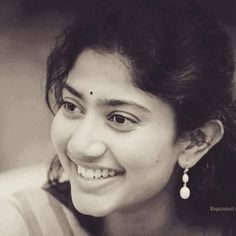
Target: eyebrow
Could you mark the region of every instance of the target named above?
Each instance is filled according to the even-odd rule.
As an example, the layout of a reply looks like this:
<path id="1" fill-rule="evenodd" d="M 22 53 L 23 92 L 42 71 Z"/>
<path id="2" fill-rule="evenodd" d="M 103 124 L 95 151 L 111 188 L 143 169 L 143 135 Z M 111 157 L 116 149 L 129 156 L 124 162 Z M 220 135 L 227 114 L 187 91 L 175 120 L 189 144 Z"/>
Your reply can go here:
<path id="1" fill-rule="evenodd" d="M 150 113 L 151 111 L 147 108 L 143 106 L 133 102 L 124 100 L 110 99 L 106 99 L 99 101 L 99 104 L 104 105 L 105 105 L 113 107 L 126 106 L 131 106 L 137 108 L 135 109 L 144 110 L 142 111 L 146 112 Z"/>
<path id="2" fill-rule="evenodd" d="M 74 89 L 74 88 L 67 84 L 65 84 L 64 89 L 68 90 L 68 91 L 76 97 L 80 98 L 81 100 L 85 101 L 85 98 L 83 94 L 82 94 L 78 91 Z"/>
<path id="3" fill-rule="evenodd" d="M 148 113 L 151 113 L 151 111 L 147 108 L 141 105 L 134 102 L 124 100 L 116 99 L 99 99 L 98 104 L 98 105 L 103 106 L 119 107 L 120 106 L 131 106 Z M 68 84 L 65 84 L 64 90 L 65 89 L 67 90 L 76 97 L 82 100 L 83 101 L 85 101 L 85 98 L 83 94 L 76 90 Z"/>

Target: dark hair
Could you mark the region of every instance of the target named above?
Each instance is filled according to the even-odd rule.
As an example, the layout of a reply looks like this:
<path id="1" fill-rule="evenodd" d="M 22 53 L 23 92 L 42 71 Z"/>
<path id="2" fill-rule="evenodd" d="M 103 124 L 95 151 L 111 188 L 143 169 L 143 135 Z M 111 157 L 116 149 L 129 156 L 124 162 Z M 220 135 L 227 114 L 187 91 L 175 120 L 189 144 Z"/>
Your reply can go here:
<path id="1" fill-rule="evenodd" d="M 123 0 L 119 1 L 104 1 L 95 7 L 83 10 L 74 23 L 65 28 L 48 59 L 48 67 L 46 91 L 46 100 L 49 107 L 53 112 L 55 105 L 60 104 L 62 89 L 69 73 L 73 67 L 77 58 L 84 49 L 90 48 L 102 53 L 118 53 L 128 59 L 133 71 L 133 84 L 139 88 L 160 98 L 172 107 L 176 115 L 176 137 L 183 137 L 186 132 L 192 131 L 212 119 L 218 119 L 223 123 L 225 131 L 223 139 L 207 153 L 205 157 L 195 166 L 190 171 L 190 180 L 191 198 L 184 202 L 192 212 L 197 212 L 197 215 L 203 216 L 210 212 L 209 206 L 234 206 L 236 202 L 236 177 L 235 173 L 236 163 L 236 117 L 235 106 L 233 102 L 233 83 L 234 63 L 231 42 L 226 34 L 216 22 L 213 16 L 198 6 L 195 2 L 186 0 Z M 177 202 L 176 207 L 182 210 L 183 203 Z M 59 176 L 52 181 L 57 182 Z"/>

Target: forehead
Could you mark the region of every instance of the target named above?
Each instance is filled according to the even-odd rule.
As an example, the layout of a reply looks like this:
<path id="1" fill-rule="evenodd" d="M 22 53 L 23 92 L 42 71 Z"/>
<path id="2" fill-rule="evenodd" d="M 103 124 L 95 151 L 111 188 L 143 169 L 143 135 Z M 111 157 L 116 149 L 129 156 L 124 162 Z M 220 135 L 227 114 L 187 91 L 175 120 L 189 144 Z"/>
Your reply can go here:
<path id="1" fill-rule="evenodd" d="M 100 52 L 90 49 L 86 49 L 81 53 L 77 59 L 74 67 L 70 73 L 70 77 L 76 77 L 81 80 L 84 78 L 93 78 L 95 75 L 97 82 L 101 79 L 103 80 L 106 78 L 113 81 L 113 82 L 126 83 L 126 84 L 132 81 L 132 71 L 131 66 L 127 58 L 124 57 L 117 53 L 112 53 Z"/>
<path id="2" fill-rule="evenodd" d="M 68 84 L 85 95 L 93 91 L 93 97 L 96 98 L 118 99 L 137 100 L 144 100 L 148 95 L 142 90 L 134 86 L 133 81 L 132 70 L 127 59 L 117 53 L 100 53 L 96 51 L 91 49 L 87 49 L 81 53 L 77 59 L 75 64 L 69 75 L 67 80 L 67 84 Z"/>
<path id="3" fill-rule="evenodd" d="M 93 97 L 112 99 L 123 99 L 140 101 L 142 104 L 146 99 L 151 96 L 142 90 L 133 85 L 132 77 L 132 70 L 128 60 L 124 57 L 116 53 L 100 53 L 92 49 L 88 49 L 83 51 L 77 59 L 74 67 L 69 74 L 67 81 L 67 84 L 79 91 L 85 95 L 93 91 Z"/>

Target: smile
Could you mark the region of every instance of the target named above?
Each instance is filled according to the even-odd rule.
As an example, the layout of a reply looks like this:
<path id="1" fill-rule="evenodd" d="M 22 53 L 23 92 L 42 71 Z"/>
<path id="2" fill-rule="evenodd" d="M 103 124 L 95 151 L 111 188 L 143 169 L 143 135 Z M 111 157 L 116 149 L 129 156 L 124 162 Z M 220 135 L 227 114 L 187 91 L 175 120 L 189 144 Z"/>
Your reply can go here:
<path id="1" fill-rule="evenodd" d="M 121 174 L 114 170 L 104 169 L 89 169 L 82 167 L 78 165 L 77 168 L 77 173 L 82 177 L 87 180 L 91 180 L 102 179 L 113 177 L 119 174 Z"/>

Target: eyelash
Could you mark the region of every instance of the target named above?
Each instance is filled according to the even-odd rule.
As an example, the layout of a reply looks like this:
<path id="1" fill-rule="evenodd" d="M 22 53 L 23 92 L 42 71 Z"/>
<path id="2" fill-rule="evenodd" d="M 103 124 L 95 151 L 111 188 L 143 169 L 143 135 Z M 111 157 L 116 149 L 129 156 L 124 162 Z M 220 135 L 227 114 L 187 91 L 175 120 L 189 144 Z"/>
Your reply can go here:
<path id="1" fill-rule="evenodd" d="M 139 122 L 126 116 L 119 114 L 113 114 L 108 117 L 109 125 L 110 126 L 116 130 L 120 131 L 121 132 L 125 132 L 133 130 Z M 116 118 L 122 119 L 123 122 L 121 123 L 117 121 L 119 120 L 115 120 L 113 119 L 118 119 Z"/>
<path id="2" fill-rule="evenodd" d="M 74 102 L 69 101 L 61 100 L 59 104 L 59 108 L 63 108 L 63 110 L 67 116 L 73 117 L 72 118 L 77 116 L 78 114 L 80 115 L 85 113 L 84 109 L 83 108 L 83 107 L 78 104 L 74 104 L 76 103 Z M 78 110 L 78 112 L 74 110 L 77 108 Z"/>
<path id="3" fill-rule="evenodd" d="M 133 115 L 127 113 L 126 115 L 119 114 L 122 113 L 120 112 L 125 113 L 122 111 L 115 111 L 113 112 L 107 116 L 107 120 L 110 122 L 107 124 L 113 128 L 119 131 L 121 131 L 125 132 L 126 130 L 128 131 L 133 129 L 135 125 L 139 123 L 140 121 L 138 118 L 133 116 Z M 85 110 L 78 104 L 76 104 L 70 101 L 61 100 L 59 106 L 60 104 L 60 109 L 62 106 L 64 113 L 65 111 L 65 115 L 71 117 L 71 118 L 75 118 L 84 114 L 85 114 Z M 133 118 L 127 117 L 127 115 L 135 117 Z M 117 119 L 121 119 L 122 122 L 118 122 L 120 121 Z M 74 111 L 77 107 L 78 111 Z"/>
<path id="4" fill-rule="evenodd" d="M 76 105 L 70 102 L 68 102 L 64 101 L 62 105 L 63 105 L 64 109 L 68 111 L 69 112 L 73 112 L 75 111 L 70 109 L 69 110 L 69 106 L 72 106 L 74 110 L 75 109 L 77 106 Z"/>
<path id="5" fill-rule="evenodd" d="M 135 121 L 135 120 L 124 115 L 118 114 L 120 113 L 116 114 L 112 113 L 114 114 L 112 114 L 108 116 L 108 120 L 112 121 L 113 118 L 119 118 L 130 121 L 130 122 L 136 124 L 134 123 L 138 123 L 138 121 Z M 116 123 L 121 124 L 123 123 L 116 122 Z M 115 122 L 114 120 L 113 122 Z"/>

